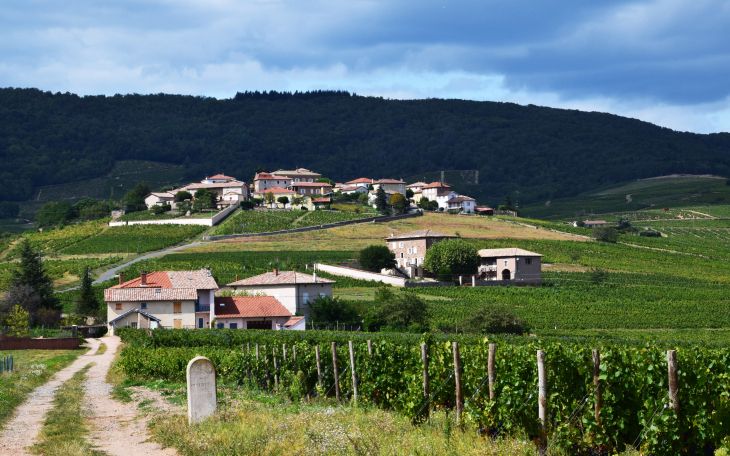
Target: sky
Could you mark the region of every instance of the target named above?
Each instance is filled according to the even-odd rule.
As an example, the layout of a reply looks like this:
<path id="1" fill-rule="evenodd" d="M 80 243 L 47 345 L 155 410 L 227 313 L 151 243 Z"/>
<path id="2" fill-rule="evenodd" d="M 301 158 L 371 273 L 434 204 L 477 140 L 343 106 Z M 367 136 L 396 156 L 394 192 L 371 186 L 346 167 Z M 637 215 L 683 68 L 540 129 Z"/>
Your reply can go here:
<path id="1" fill-rule="evenodd" d="M 362 95 L 399 99 L 448 98 L 506 102 L 611 113 L 635 118 L 680 131 L 703 133 L 730 132 L 730 2 L 719 0 L 592 1 L 580 0 L 467 0 L 445 1 L 423 0 L 251 0 L 3 0 L 0 4 L 0 87 L 34 87 L 46 91 L 94 95 L 169 93 L 231 98 L 239 91 L 268 91 L 345 90 Z"/>

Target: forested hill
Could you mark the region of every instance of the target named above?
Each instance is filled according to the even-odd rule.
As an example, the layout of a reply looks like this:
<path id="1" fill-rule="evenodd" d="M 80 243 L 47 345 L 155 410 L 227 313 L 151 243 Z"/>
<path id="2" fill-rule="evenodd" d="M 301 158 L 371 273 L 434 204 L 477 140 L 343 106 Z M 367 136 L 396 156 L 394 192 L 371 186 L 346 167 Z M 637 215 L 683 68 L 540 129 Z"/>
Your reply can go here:
<path id="1" fill-rule="evenodd" d="M 678 132 L 621 116 L 502 103 L 435 99 L 404 101 L 351 95 L 347 92 L 279 93 L 239 93 L 234 99 L 218 100 L 211 98 L 173 95 L 79 96 L 71 94 L 54 94 L 33 89 L 0 89 L 0 200 L 26 200 L 32 196 L 34 187 L 98 177 L 108 172 L 118 159 L 140 159 L 185 164 L 192 179 L 220 171 L 250 181 L 257 165 L 272 170 L 306 166 L 338 181 L 361 177 L 405 178 L 428 172 L 446 170 L 479 170 L 479 184 L 469 186 L 469 191 L 482 202 L 493 202 L 518 189 L 524 202 L 555 198 L 618 182 L 673 173 L 714 174 L 730 177 L 730 133 L 704 135 Z"/>

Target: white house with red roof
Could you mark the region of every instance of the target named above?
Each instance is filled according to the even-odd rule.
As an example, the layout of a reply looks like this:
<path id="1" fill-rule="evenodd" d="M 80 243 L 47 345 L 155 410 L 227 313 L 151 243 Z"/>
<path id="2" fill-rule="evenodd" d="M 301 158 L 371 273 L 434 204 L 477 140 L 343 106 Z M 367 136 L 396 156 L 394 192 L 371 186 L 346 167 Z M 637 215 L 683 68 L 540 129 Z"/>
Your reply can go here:
<path id="1" fill-rule="evenodd" d="M 344 183 L 343 185 L 348 185 L 364 187 L 367 191 L 368 187 L 373 184 L 375 180 L 370 178 L 357 178 L 359 179 L 352 180 Z"/>
<path id="2" fill-rule="evenodd" d="M 268 189 L 252 193 L 254 198 L 260 198 L 265 200 L 267 194 L 273 194 L 274 202 L 270 204 L 270 208 L 291 208 L 291 201 L 293 197 L 297 196 L 295 192 L 292 190 L 277 187 L 273 187 Z M 278 197 L 286 197 L 289 199 L 289 203 L 285 204 L 278 203 Z"/>
<path id="3" fill-rule="evenodd" d="M 316 272 L 312 275 L 294 271 L 279 271 L 275 269 L 271 272 L 230 283 L 225 287 L 235 291 L 240 290 L 245 290 L 250 293 L 267 295 L 275 297 L 289 312 L 309 317 L 311 312 L 310 302 L 319 296 L 332 296 L 332 287 L 335 281 L 328 279 L 317 277 Z"/>
<path id="4" fill-rule="evenodd" d="M 214 293 L 218 286 L 209 270 L 175 271 L 142 272 L 140 277 L 124 282 L 122 273 L 119 277 L 119 284 L 104 291 L 104 299 L 107 304 L 107 314 L 109 329 L 112 334 L 115 328 L 129 326 L 139 328 L 152 328 L 156 327 L 183 328 L 208 327 L 214 315 L 210 305 L 214 302 Z"/>
<path id="5" fill-rule="evenodd" d="M 240 200 L 249 200 L 249 188 L 247 184 L 232 177 L 219 174 L 211 177 L 207 177 L 199 183 L 191 183 L 175 191 L 186 191 L 191 193 L 195 197 L 196 192 L 202 188 L 215 192 L 218 196 L 220 201 L 225 194 L 235 193 L 240 195 Z"/>
<path id="6" fill-rule="evenodd" d="M 404 197 L 406 193 L 406 184 L 404 181 L 396 179 L 380 179 L 372 182 L 373 190 L 376 191 L 382 186 L 385 191 L 395 192 L 403 194 Z"/>
<path id="7" fill-rule="evenodd" d="M 474 212 L 476 207 L 476 202 L 474 199 L 464 195 L 461 195 L 452 189 L 449 185 L 439 182 L 433 182 L 421 188 L 421 197 L 426 198 L 430 201 L 437 201 L 440 210 L 450 210 L 458 209 L 464 212 Z"/>
<path id="8" fill-rule="evenodd" d="M 274 297 L 270 296 L 233 296 L 231 297 L 215 297 L 216 327 L 220 329 L 226 328 L 231 329 L 272 329 L 285 328 L 294 315 Z M 299 321 L 303 317 L 295 317 Z"/>

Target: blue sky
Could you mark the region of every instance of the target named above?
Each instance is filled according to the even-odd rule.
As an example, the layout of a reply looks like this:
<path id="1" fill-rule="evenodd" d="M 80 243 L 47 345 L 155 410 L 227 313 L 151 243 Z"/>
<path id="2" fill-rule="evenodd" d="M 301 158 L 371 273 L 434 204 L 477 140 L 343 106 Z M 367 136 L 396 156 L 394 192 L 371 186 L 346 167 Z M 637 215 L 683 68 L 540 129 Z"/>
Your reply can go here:
<path id="1" fill-rule="evenodd" d="M 608 1 L 482 0 L 436 1 L 390 0 L 312 1 L 268 0 L 68 0 L 64 1 L 4 0 L 0 4 L 0 87 L 28 87 L 81 94 L 174 93 L 230 98 L 238 91 L 340 89 L 361 94 L 403 99 L 436 97 L 500 101 L 612 113 L 640 119 L 677 130 L 704 133 L 730 131 L 730 2 L 707 0 Z"/>

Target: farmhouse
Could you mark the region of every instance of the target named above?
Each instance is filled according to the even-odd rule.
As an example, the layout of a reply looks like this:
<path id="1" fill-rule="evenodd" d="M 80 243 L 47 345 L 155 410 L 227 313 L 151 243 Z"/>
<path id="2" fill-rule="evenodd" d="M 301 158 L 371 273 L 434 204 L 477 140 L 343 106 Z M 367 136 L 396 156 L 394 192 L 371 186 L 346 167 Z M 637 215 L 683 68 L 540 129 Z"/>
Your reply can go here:
<path id="1" fill-rule="evenodd" d="M 275 298 L 292 314 L 300 314 L 308 317 L 311 313 L 310 302 L 318 296 L 332 296 L 332 286 L 336 281 L 317 277 L 316 272 L 312 275 L 294 271 L 279 271 L 275 269 L 271 272 L 230 283 L 226 287 L 233 290 L 245 290 L 251 293 L 261 293 Z"/>
<path id="2" fill-rule="evenodd" d="M 462 212 L 474 212 L 475 210 L 476 204 L 474 199 L 467 196 L 458 196 L 448 200 L 447 203 L 448 210 L 458 210 Z"/>
<path id="3" fill-rule="evenodd" d="M 219 287 L 207 269 L 196 271 L 174 271 L 142 272 L 140 277 L 124 282 L 122 273 L 119 277 L 119 284 L 104 291 L 104 299 L 107 304 L 107 315 L 110 334 L 114 334 L 114 329 L 119 327 L 152 328 L 158 327 L 171 328 L 184 328 L 207 327 L 214 316 L 210 306 L 214 299 L 214 291 Z"/>
<path id="4" fill-rule="evenodd" d="M 152 192 L 144 198 L 145 203 L 148 208 L 157 205 L 168 205 L 174 206 L 175 195 L 170 192 Z"/>
<path id="5" fill-rule="evenodd" d="M 217 193 L 219 199 L 224 195 L 230 193 L 235 193 L 239 194 L 241 199 L 245 200 L 249 199 L 249 187 L 245 182 L 239 181 L 232 177 L 219 174 L 211 177 L 207 177 L 199 183 L 188 184 L 177 191 L 189 191 L 194 197 L 197 190 L 204 188 Z"/>
<path id="6" fill-rule="evenodd" d="M 603 226 L 607 225 L 607 222 L 603 220 L 598 220 L 594 221 L 584 221 L 584 227 L 589 228 L 590 228 L 597 226 Z M 577 227 L 578 226 L 578 222 L 573 222 L 573 226 Z"/>
<path id="7" fill-rule="evenodd" d="M 442 233 L 432 230 L 419 230 L 396 236 L 391 233 L 391 236 L 385 239 L 390 250 L 395 254 L 397 265 L 402 268 L 410 267 L 419 269 L 408 274 L 409 276 L 418 275 L 422 275 L 422 265 L 424 261 L 427 249 L 433 245 L 446 239 L 456 238 L 457 236 Z"/>
<path id="8" fill-rule="evenodd" d="M 478 271 L 481 279 L 490 280 L 498 280 L 511 281 L 516 285 L 541 285 L 541 254 L 536 253 L 517 248 L 503 248 L 501 249 L 483 249 L 478 251 L 482 261 Z"/>
<path id="9" fill-rule="evenodd" d="M 226 328 L 233 329 L 273 329 L 287 325 L 292 318 L 292 313 L 278 301 L 275 297 L 267 296 L 235 296 L 231 297 L 215 297 L 216 328 L 221 329 Z"/>
<path id="10" fill-rule="evenodd" d="M 292 197 L 297 195 L 294 191 L 282 188 L 277 187 L 273 187 L 263 191 L 258 192 L 254 192 L 253 197 L 263 198 L 265 202 L 266 194 L 273 194 L 274 198 L 274 202 L 269 204 L 273 208 L 291 208 L 291 201 Z M 282 204 L 277 201 L 279 197 L 285 197 L 289 198 L 290 203 Z"/>
<path id="11" fill-rule="evenodd" d="M 271 188 L 286 188 L 292 183 L 292 179 L 288 177 L 269 173 L 257 173 L 254 178 L 254 192 L 258 193 Z"/>
<path id="12" fill-rule="evenodd" d="M 406 185 L 404 181 L 400 180 L 392 179 L 380 179 L 372 182 L 373 190 L 376 191 L 382 186 L 386 193 L 391 192 L 395 192 L 403 194 L 405 196 Z"/>

